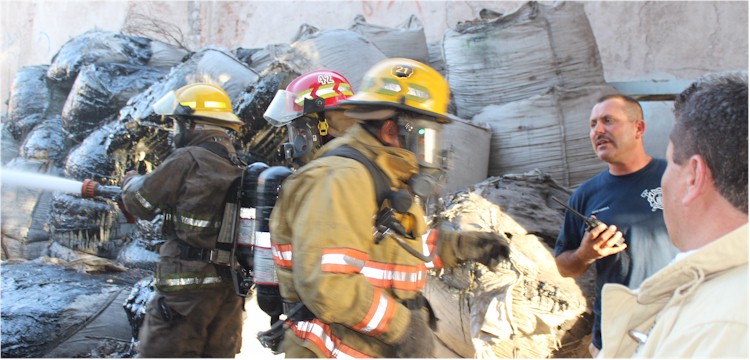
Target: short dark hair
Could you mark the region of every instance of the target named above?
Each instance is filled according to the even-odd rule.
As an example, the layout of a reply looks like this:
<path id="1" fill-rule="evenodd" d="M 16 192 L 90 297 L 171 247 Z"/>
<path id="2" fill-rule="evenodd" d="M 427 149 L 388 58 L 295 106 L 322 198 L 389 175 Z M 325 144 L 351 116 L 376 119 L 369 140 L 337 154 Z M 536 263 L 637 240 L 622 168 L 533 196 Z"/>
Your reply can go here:
<path id="1" fill-rule="evenodd" d="M 748 210 L 748 75 L 746 70 L 705 75 L 695 81 L 677 97 L 674 104 L 675 124 L 669 138 L 673 147 L 672 161 L 681 165 L 691 156 L 697 154 L 704 158 L 716 183 L 717 191 L 737 209 L 747 214 Z"/>
<path id="2" fill-rule="evenodd" d="M 630 120 L 633 121 L 641 119 L 644 119 L 642 107 L 638 101 L 632 97 L 622 94 L 617 93 L 613 94 L 609 94 L 601 96 L 595 103 L 598 104 L 608 100 L 615 99 L 619 99 L 625 102 L 631 106 L 626 107 L 626 111 Z"/>

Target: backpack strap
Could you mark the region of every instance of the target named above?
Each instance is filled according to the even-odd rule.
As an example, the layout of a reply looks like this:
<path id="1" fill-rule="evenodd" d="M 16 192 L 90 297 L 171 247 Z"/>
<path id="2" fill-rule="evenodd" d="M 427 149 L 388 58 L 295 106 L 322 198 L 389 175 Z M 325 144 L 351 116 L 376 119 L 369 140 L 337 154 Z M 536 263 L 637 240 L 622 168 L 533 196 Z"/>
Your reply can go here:
<path id="1" fill-rule="evenodd" d="M 344 145 L 333 149 L 325 153 L 320 157 L 335 156 L 344 157 L 358 161 L 366 167 L 371 175 L 375 185 L 376 200 L 379 208 L 392 191 L 390 186 L 390 182 L 384 172 L 371 160 L 365 156 L 358 150 L 348 145 Z"/>
<path id="2" fill-rule="evenodd" d="M 238 157 L 236 153 L 229 153 L 226 148 L 222 145 L 216 142 L 212 141 L 208 141 L 195 145 L 196 146 L 201 147 L 217 155 L 230 161 L 234 165 L 240 167 L 244 167 L 247 165 Z"/>

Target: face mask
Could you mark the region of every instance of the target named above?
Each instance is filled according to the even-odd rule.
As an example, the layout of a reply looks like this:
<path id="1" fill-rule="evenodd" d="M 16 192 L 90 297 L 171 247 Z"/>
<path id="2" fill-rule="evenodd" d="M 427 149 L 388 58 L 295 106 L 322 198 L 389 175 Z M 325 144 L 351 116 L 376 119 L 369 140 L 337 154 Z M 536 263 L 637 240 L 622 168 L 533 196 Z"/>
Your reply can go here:
<path id="1" fill-rule="evenodd" d="M 285 156 L 288 161 L 301 160 L 304 164 L 311 159 L 314 153 L 320 146 L 321 140 L 317 126 L 318 120 L 305 116 L 291 122 L 287 127 L 289 137 L 289 141 L 283 145 Z"/>
<path id="2" fill-rule="evenodd" d="M 179 121 L 173 118 L 172 142 L 174 148 L 177 149 L 183 147 L 187 144 L 188 140 L 188 135 L 187 124 L 183 121 Z"/>
<path id="3" fill-rule="evenodd" d="M 419 167 L 419 173 L 412 177 L 410 181 L 410 186 L 415 194 L 421 197 L 428 197 L 438 192 L 445 179 L 445 169 L 447 165 L 446 152 L 442 148 L 442 125 L 433 118 L 407 115 L 402 115 L 399 119 L 399 135 L 406 149 L 413 152 L 416 156 Z"/>

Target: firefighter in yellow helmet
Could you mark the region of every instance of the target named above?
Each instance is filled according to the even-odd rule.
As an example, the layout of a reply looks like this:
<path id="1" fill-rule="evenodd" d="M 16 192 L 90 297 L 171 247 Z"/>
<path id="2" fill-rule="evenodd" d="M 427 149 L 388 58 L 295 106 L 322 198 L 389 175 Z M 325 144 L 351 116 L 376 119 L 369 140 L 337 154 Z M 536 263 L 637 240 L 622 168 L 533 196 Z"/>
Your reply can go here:
<path id="1" fill-rule="evenodd" d="M 362 120 L 346 133 L 323 146 L 314 159 L 285 180 L 270 220 L 274 257 L 288 325 L 281 348 L 289 358 L 322 357 L 424 358 L 433 356 L 434 338 L 429 307 L 420 290 L 426 285 L 428 269 L 434 267 L 454 267 L 465 261 L 476 261 L 492 267 L 509 252 L 507 241 L 498 234 L 487 232 L 458 232 L 445 228 L 428 231 L 424 213 L 415 197 L 417 190 L 422 198 L 435 190 L 442 159 L 440 146 L 442 124 L 450 121 L 446 114 L 449 97 L 448 83 L 437 71 L 421 63 L 407 59 L 394 58 L 382 61 L 372 67 L 364 77 L 361 91 L 341 102 L 348 115 Z M 337 155 L 341 148 L 355 149 L 365 160 Z M 376 190 L 383 177 L 387 181 L 388 195 L 381 198 Z"/>
<path id="2" fill-rule="evenodd" d="M 237 155 L 231 140 L 232 133 L 238 131 L 243 123 L 232 111 L 231 100 L 224 90 L 215 85 L 199 83 L 188 85 L 169 93 L 154 104 L 154 111 L 173 123 L 173 142 L 175 149 L 153 172 L 143 175 L 126 174 L 122 183 L 122 198 L 128 211 L 140 218 L 150 220 L 161 214 L 163 218 L 162 233 L 166 240 L 159 250 L 160 257 L 156 274 L 156 293 L 147 308 L 143 325 L 139 332 L 139 356 L 149 358 L 178 357 L 233 357 L 240 351 L 243 316 L 242 310 L 244 299 L 236 295 L 230 271 L 231 257 L 231 238 L 219 237 L 225 208 L 225 197 L 232 184 L 243 173 L 243 165 Z"/>

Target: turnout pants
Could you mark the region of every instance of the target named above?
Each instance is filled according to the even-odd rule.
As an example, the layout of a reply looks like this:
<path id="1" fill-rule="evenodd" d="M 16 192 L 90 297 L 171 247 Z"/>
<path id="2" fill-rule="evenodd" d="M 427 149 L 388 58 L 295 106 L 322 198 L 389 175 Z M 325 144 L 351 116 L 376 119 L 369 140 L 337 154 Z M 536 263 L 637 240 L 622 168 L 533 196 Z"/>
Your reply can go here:
<path id="1" fill-rule="evenodd" d="M 240 351 L 242 343 L 243 305 L 244 299 L 236 295 L 231 283 L 220 287 L 207 289 L 166 292 L 157 291 L 148 307 L 142 328 L 140 329 L 138 351 L 140 357 L 155 358 L 219 357 L 232 359 Z"/>

